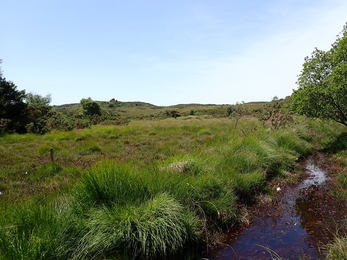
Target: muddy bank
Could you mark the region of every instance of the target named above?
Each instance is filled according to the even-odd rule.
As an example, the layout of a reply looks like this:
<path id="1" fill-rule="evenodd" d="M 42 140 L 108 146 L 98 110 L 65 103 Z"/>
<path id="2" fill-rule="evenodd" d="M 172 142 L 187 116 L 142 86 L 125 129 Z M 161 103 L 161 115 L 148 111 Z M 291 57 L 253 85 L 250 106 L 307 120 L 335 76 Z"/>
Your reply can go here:
<path id="1" fill-rule="evenodd" d="M 330 176 L 329 171 L 330 165 L 326 161 L 322 154 L 316 154 L 301 162 L 306 172 L 305 178 L 296 185 L 292 186 L 278 187 L 278 198 L 275 202 L 274 200 L 266 201 L 251 210 L 253 217 L 250 225 L 230 230 L 224 234 L 223 245 L 209 250 L 202 255 L 210 260 L 221 259 L 267 259 L 278 256 L 287 259 L 298 259 L 302 258 L 315 259 L 320 259 L 324 258 L 325 250 L 325 244 L 332 240 L 337 231 L 341 233 L 346 232 L 343 222 L 347 217 L 346 207 L 347 203 L 337 200 L 332 194 L 336 189 L 333 177 Z"/>

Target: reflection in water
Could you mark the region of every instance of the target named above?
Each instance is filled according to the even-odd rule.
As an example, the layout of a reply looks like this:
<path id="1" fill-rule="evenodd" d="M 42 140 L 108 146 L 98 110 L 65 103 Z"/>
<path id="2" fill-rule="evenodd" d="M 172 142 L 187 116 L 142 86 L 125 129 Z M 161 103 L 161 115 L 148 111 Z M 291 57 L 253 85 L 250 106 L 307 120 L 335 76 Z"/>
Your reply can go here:
<path id="1" fill-rule="evenodd" d="M 312 160 L 308 160 L 306 164 L 306 168 L 310 175 L 310 176 L 301 183 L 298 187 L 298 189 L 304 189 L 314 185 L 315 186 L 323 184 L 328 178 L 325 173 L 325 172 L 312 162 Z"/>
<path id="2" fill-rule="evenodd" d="M 333 224 L 332 218 L 337 219 L 345 218 L 347 216 L 338 216 L 339 212 L 345 212 L 340 208 L 347 206 L 337 202 L 328 192 L 330 183 L 324 171 L 315 165 L 312 158 L 306 160 L 306 168 L 310 176 L 296 187 L 286 189 L 280 196 L 278 204 L 259 215 L 254 220 L 248 227 L 238 230 L 231 230 L 227 235 L 227 240 L 223 242 L 228 245 L 221 249 L 208 251 L 210 252 L 204 256 L 211 260 L 216 259 L 268 259 L 276 254 L 281 257 L 287 259 L 299 259 L 305 257 L 312 259 L 319 259 L 318 244 L 327 242 L 332 239 L 331 229 Z"/>

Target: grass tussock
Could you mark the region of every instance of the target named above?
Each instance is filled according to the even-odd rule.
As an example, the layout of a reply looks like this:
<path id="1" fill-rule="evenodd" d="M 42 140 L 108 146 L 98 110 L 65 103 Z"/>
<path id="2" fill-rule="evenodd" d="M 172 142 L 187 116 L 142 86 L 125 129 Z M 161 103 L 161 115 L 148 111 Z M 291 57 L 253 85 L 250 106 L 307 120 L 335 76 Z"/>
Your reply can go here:
<path id="1" fill-rule="evenodd" d="M 87 171 L 82 180 L 80 185 L 76 188 L 77 199 L 81 204 L 90 206 L 101 205 L 107 205 L 109 206 L 118 205 L 122 206 L 128 204 L 139 204 L 150 197 L 150 194 L 142 176 L 130 167 L 108 161 L 96 165 L 91 169 Z"/>
<path id="2" fill-rule="evenodd" d="M 86 259 L 84 258 L 100 259 L 106 257 L 116 251 L 123 259 L 165 259 L 181 250 L 188 243 L 197 243 L 199 236 L 200 228 L 198 219 L 185 210 L 183 206 L 170 196 L 166 194 L 159 194 L 153 198 L 147 201 L 140 206 L 135 208 L 130 206 L 120 208 L 116 207 L 109 208 L 105 207 L 96 210 L 90 213 L 90 220 L 86 227 L 88 231 L 81 240 L 80 250 L 77 250 L 77 259 Z"/>

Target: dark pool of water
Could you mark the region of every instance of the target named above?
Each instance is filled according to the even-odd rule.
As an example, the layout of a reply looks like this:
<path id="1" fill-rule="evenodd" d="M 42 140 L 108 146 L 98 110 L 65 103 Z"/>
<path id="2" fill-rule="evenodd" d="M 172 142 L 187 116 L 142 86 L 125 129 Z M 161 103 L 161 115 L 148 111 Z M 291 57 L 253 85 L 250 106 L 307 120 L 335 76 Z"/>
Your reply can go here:
<path id="1" fill-rule="evenodd" d="M 347 217 L 346 204 L 340 202 L 330 195 L 330 191 L 334 184 L 327 175 L 324 168 L 317 166 L 317 162 L 322 163 L 322 156 L 306 159 L 305 164 L 309 177 L 295 187 L 288 187 L 284 190 L 280 191 L 278 202 L 271 207 L 264 207 L 254 218 L 252 222 L 249 226 L 237 229 L 232 229 L 226 234 L 225 245 L 208 251 L 202 256 L 211 260 L 228 259 L 267 259 L 277 256 L 287 259 L 320 259 L 324 253 L 324 244 L 332 240 L 339 221 Z"/>

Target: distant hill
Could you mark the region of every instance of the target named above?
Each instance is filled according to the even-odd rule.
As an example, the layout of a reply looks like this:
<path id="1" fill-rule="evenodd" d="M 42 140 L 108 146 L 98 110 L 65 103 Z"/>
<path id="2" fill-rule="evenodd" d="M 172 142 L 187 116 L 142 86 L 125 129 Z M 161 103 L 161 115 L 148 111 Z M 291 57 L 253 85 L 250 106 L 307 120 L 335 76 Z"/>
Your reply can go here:
<path id="1" fill-rule="evenodd" d="M 181 116 L 192 116 L 190 115 L 201 116 L 205 115 L 214 116 L 225 116 L 227 109 L 232 104 L 200 104 L 196 103 L 184 104 L 180 104 L 168 106 L 157 106 L 146 102 L 136 101 L 130 101 L 126 102 L 115 100 L 114 102 L 104 101 L 96 101 L 100 106 L 103 114 L 110 115 L 115 115 L 131 119 L 158 118 L 164 118 L 173 113 L 169 111 L 176 111 L 175 113 Z M 66 113 L 80 113 L 81 111 L 80 103 L 73 103 L 56 106 L 53 106 L 53 109 L 59 112 Z M 259 108 L 267 102 L 249 102 L 244 104 L 251 110 L 254 110 Z"/>
<path id="2" fill-rule="evenodd" d="M 128 106 L 132 107 L 133 106 L 157 107 L 176 108 L 188 107 L 205 106 L 229 106 L 234 104 L 205 104 L 195 103 L 181 104 L 166 106 L 157 106 L 153 104 L 145 102 L 137 101 L 125 101 L 127 102 L 119 101 L 114 102 L 117 104 L 118 103 L 125 107 Z M 78 105 L 81 103 L 69 103 L 71 104 L 56 105 L 52 106 L 59 109 L 60 108 L 70 108 Z M 262 105 L 269 102 L 265 101 L 255 101 L 253 102 L 248 102 L 244 104 L 246 105 Z M 108 101 L 95 101 L 101 104 L 110 104 L 110 102 Z"/>
<path id="3" fill-rule="evenodd" d="M 154 105 L 149 103 L 137 101 L 125 102 L 117 101 L 113 103 L 118 103 L 123 105 L 124 106 L 143 106 L 152 107 L 156 105 Z M 56 105 L 52 106 L 59 109 L 60 108 L 69 108 L 80 105 L 80 103 L 69 103 L 71 104 Z M 108 101 L 96 101 L 97 103 L 102 104 L 110 104 L 110 102 Z"/>

